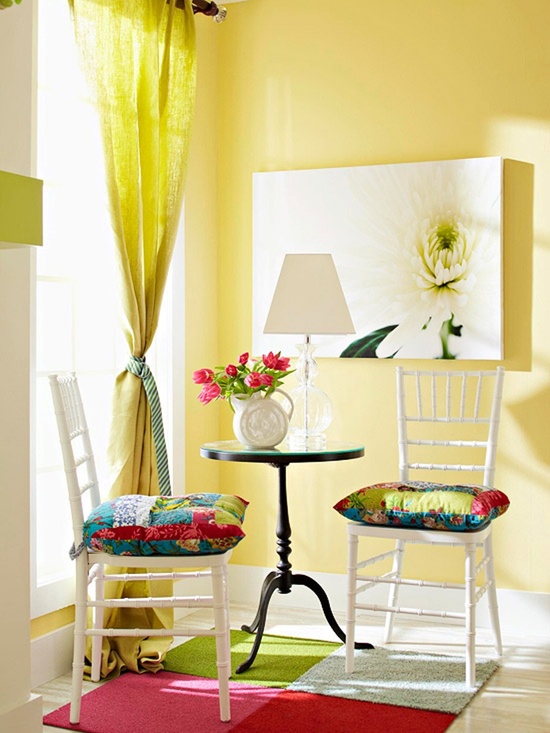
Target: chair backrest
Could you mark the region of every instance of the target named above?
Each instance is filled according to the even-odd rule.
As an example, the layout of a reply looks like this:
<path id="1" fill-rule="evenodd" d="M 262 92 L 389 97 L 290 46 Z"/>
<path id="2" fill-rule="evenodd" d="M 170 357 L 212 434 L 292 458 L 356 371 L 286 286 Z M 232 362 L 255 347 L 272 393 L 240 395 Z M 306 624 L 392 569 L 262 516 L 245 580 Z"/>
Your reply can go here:
<path id="1" fill-rule="evenodd" d="M 86 514 L 100 504 L 100 495 L 94 456 L 84 409 L 77 378 L 73 372 L 61 375 L 56 374 L 48 375 L 55 411 L 71 510 L 75 548 L 79 547 L 82 541 L 82 532 L 85 515 L 83 504 L 84 496 L 88 501 Z"/>
<path id="2" fill-rule="evenodd" d="M 504 372 L 503 366 L 491 371 L 436 371 L 408 370 L 397 366 L 397 387 L 399 474 L 402 481 L 410 480 L 410 471 L 467 471 L 483 474 L 482 485 L 493 487 Z"/>

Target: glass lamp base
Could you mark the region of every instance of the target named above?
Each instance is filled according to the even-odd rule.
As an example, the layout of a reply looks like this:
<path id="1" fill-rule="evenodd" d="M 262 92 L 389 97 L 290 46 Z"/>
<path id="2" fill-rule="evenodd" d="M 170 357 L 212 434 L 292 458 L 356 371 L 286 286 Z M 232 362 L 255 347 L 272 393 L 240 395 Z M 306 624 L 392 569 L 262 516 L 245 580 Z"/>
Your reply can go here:
<path id="1" fill-rule="evenodd" d="M 313 385 L 313 381 L 317 373 L 317 366 L 313 356 L 314 348 L 307 335 L 304 344 L 296 346 L 300 353 L 296 368 L 299 385 L 289 393 L 293 402 L 293 410 L 287 437 L 287 444 L 290 450 L 300 451 L 315 450 L 324 450 L 326 446 L 326 438 L 325 433 L 332 421 L 333 413 L 331 402 L 327 394 Z"/>
<path id="2" fill-rule="evenodd" d="M 287 439 L 287 445 L 290 450 L 295 451 L 320 450 L 325 450 L 327 441 L 325 434 L 306 434 L 298 432 L 288 432 Z"/>

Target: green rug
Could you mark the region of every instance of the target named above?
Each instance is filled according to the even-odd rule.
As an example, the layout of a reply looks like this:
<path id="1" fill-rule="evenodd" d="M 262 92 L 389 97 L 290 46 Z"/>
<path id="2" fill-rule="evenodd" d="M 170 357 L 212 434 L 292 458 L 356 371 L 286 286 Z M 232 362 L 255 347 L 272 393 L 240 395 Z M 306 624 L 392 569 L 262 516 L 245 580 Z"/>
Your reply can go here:
<path id="1" fill-rule="evenodd" d="M 258 654 L 251 668 L 240 674 L 235 674 L 235 669 L 249 657 L 255 635 L 239 630 L 231 630 L 231 645 L 232 679 L 240 682 L 280 688 L 284 688 L 342 645 L 338 643 L 270 635 L 264 634 Z M 211 637 L 196 637 L 168 651 L 164 665 L 165 670 L 203 677 L 216 678 L 217 674 L 215 651 L 215 640 Z"/>
<path id="2" fill-rule="evenodd" d="M 472 690 L 465 686 L 465 661 L 463 656 L 410 652 L 384 648 L 358 651 L 355 655 L 355 672 L 350 675 L 344 672 L 345 647 L 338 643 L 270 635 L 264 635 L 258 654 L 251 668 L 241 674 L 235 674 L 235 668 L 248 658 L 255 636 L 242 631 L 231 630 L 232 680 L 237 682 L 361 701 L 456 714 L 460 713 L 498 668 L 498 663 L 492 660 L 478 659 L 476 669 L 476 688 Z M 168 651 L 164 666 L 166 671 L 211 678 L 217 678 L 215 659 L 215 640 L 211 637 L 196 637 Z"/>

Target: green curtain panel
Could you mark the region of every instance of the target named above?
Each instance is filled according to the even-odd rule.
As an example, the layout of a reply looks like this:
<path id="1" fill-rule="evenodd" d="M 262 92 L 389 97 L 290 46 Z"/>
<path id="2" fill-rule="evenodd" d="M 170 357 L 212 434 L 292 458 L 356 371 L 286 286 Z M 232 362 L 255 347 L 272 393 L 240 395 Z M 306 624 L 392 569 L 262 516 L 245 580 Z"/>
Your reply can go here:
<path id="1" fill-rule="evenodd" d="M 107 186 L 118 263 L 124 330 L 129 350 L 129 367 L 116 377 L 109 455 L 113 478 L 110 497 L 133 493 L 156 495 L 160 492 L 150 407 L 137 365 L 141 365 L 154 338 L 181 211 L 195 99 L 196 79 L 195 27 L 191 3 L 186 1 L 183 8 L 176 8 L 174 0 L 68 0 L 74 23 L 75 35 L 85 73 L 97 108 L 103 139 Z M 102 677 L 112 676 L 125 667 L 133 671 L 158 670 L 171 640 L 151 637 L 147 639 L 104 639 Z M 172 610 L 107 609 L 110 626 L 138 625 L 149 629 L 172 626 Z M 163 595 L 161 587 L 150 588 L 152 595 Z M 120 594 L 120 589 L 110 589 L 113 598 Z"/>

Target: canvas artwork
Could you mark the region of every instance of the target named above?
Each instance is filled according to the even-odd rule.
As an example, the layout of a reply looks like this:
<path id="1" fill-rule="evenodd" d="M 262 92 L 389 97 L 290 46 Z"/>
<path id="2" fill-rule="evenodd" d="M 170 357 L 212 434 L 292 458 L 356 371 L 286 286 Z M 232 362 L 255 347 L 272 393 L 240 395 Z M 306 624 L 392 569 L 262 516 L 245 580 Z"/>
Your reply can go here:
<path id="1" fill-rule="evenodd" d="M 502 235 L 502 202 L 503 158 L 489 157 L 455 160 L 325 169 L 256 173 L 253 178 L 253 352 L 258 355 L 277 348 L 290 355 L 295 352 L 296 336 L 262 334 L 285 253 L 332 253 L 355 328 L 355 335 L 315 336 L 316 356 L 351 358 L 408 358 L 498 360 L 503 358 Z"/>

